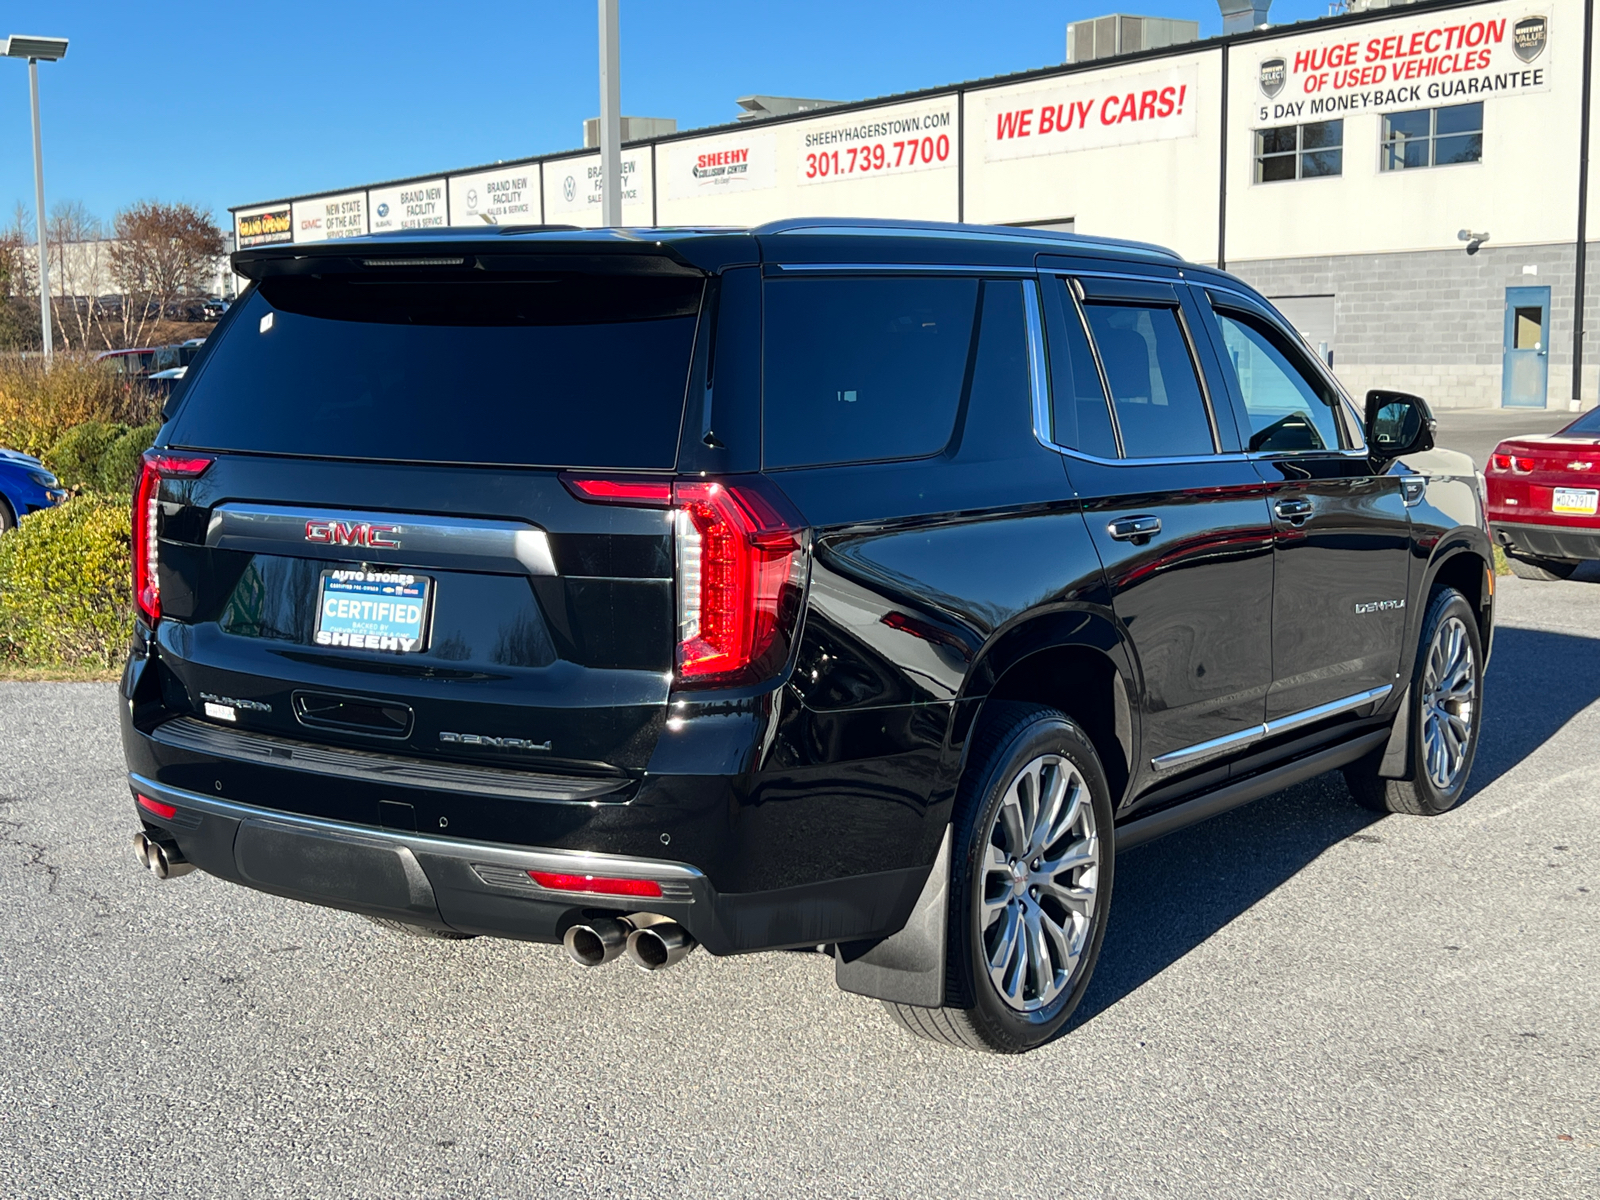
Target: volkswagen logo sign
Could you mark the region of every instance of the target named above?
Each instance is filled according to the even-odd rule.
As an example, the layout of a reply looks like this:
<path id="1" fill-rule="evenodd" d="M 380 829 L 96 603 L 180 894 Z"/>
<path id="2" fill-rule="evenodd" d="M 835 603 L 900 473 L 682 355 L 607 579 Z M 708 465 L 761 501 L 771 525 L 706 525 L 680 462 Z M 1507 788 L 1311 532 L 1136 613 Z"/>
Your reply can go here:
<path id="1" fill-rule="evenodd" d="M 1542 15 L 1526 17 L 1516 22 L 1513 28 L 1513 46 L 1516 57 L 1525 62 L 1532 62 L 1545 48 L 1548 39 L 1547 18 Z"/>
<path id="2" fill-rule="evenodd" d="M 1286 79 L 1286 59 L 1279 57 L 1262 61 L 1259 70 L 1259 88 L 1268 99 L 1275 99 L 1282 92 Z"/>
<path id="3" fill-rule="evenodd" d="M 576 191 L 576 185 L 574 176 L 570 175 L 565 177 L 562 187 L 564 199 L 569 203 L 575 201 Z"/>

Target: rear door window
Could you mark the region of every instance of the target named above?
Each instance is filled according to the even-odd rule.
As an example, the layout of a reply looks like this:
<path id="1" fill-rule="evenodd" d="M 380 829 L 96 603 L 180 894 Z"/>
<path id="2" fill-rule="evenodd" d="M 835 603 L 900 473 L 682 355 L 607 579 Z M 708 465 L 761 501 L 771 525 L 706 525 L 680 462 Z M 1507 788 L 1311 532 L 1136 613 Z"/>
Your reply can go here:
<path id="1" fill-rule="evenodd" d="M 974 342 L 979 280 L 968 278 L 906 276 L 771 279 L 766 282 L 764 348 L 764 462 L 770 468 L 814 466 L 926 457 L 943 451 L 952 436 Z"/>
<path id="2" fill-rule="evenodd" d="M 341 458 L 543 466 L 670 469 L 674 467 L 703 281 L 699 276 L 588 275 L 549 272 L 514 275 L 268 277 L 253 290 L 188 385 L 169 440 L 183 447 Z"/>
<path id="3" fill-rule="evenodd" d="M 1051 443 L 1107 459 L 1119 457 L 1104 389 L 1077 304 L 1065 278 L 1045 280 L 1046 309 L 1050 317 L 1048 347 L 1051 388 Z"/>
<path id="4" fill-rule="evenodd" d="M 1176 308 L 1164 305 L 1088 303 L 1085 309 L 1110 389 L 1126 458 L 1178 457 L 1211 454 L 1216 450 L 1210 419 L 1196 369 Z"/>

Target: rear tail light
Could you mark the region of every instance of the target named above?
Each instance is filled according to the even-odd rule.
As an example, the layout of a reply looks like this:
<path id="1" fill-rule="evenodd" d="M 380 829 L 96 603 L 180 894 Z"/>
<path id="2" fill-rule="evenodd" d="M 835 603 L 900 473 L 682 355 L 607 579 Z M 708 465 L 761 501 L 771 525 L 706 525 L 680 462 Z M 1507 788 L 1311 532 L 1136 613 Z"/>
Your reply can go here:
<path id="1" fill-rule="evenodd" d="M 654 898 L 662 898 L 663 892 L 660 883 L 651 880 L 593 876 L 528 870 L 528 875 L 541 887 L 551 890 L 597 894 Z"/>
<path id="2" fill-rule="evenodd" d="M 133 590 L 137 610 L 152 628 L 160 619 L 161 611 L 158 572 L 158 542 L 159 492 L 161 481 L 167 478 L 193 478 L 202 475 L 214 461 L 211 457 L 172 455 L 151 449 L 145 453 L 133 506 L 132 529 Z"/>
<path id="3" fill-rule="evenodd" d="M 1512 460 L 1510 455 L 1496 453 L 1491 456 L 1491 469 L 1498 471 L 1509 471 L 1512 467 Z"/>
<path id="4" fill-rule="evenodd" d="M 673 489 L 677 567 L 679 640 L 676 675 L 681 686 L 709 686 L 756 682 L 774 675 L 787 660 L 798 609 L 804 566 L 798 523 L 783 514 L 774 499 L 752 485 L 702 481 L 679 481 Z"/>
<path id="5" fill-rule="evenodd" d="M 1530 473 L 1534 471 L 1537 465 L 1536 460 L 1523 457 L 1512 457 L 1512 463 L 1513 469 L 1519 473 Z"/>
<path id="6" fill-rule="evenodd" d="M 563 483 L 581 500 L 641 507 L 671 507 L 676 552 L 679 636 L 676 681 L 680 687 L 727 686 L 759 682 L 776 674 L 788 659 L 804 578 L 802 523 L 775 488 L 755 475 L 735 481 L 682 480 L 672 483 L 647 479 L 562 475 Z"/>

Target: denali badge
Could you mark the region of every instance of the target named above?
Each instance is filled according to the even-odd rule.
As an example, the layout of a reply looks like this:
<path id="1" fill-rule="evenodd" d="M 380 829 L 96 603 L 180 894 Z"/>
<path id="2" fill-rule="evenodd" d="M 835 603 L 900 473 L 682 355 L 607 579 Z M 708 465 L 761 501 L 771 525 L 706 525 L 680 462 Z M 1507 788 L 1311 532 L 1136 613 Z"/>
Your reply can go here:
<path id="1" fill-rule="evenodd" d="M 1390 599 L 1363 603 L 1359 602 L 1355 604 L 1354 609 L 1357 614 L 1365 614 L 1388 610 L 1399 610 L 1405 607 L 1405 599 Z"/>
<path id="2" fill-rule="evenodd" d="M 552 742 L 548 740 L 539 744 L 530 740 L 511 737 L 502 737 L 441 731 L 438 739 L 444 743 L 476 746 L 521 751 L 551 751 Z"/>
<path id="3" fill-rule="evenodd" d="M 1530 62 L 1539 56 L 1547 42 L 1547 19 L 1543 15 L 1526 17 L 1520 20 L 1513 25 L 1513 49 L 1517 57 L 1525 62 Z"/>
<path id="4" fill-rule="evenodd" d="M 402 530 L 398 525 L 314 519 L 306 521 L 304 536 L 306 541 L 319 544 L 384 548 L 397 548 L 401 545 L 397 536 Z"/>

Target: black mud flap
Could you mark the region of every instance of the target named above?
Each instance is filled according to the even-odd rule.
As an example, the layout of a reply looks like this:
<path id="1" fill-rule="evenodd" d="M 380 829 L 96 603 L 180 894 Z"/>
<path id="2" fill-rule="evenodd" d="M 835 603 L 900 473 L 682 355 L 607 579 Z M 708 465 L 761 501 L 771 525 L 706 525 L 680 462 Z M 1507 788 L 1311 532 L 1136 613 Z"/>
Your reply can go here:
<path id="1" fill-rule="evenodd" d="M 951 832 L 947 827 L 937 856 L 907 923 L 899 932 L 877 941 L 840 943 L 836 948 L 836 985 L 842 990 L 888 1001 L 934 1008 L 944 1004 L 947 943 L 947 912 Z"/>

